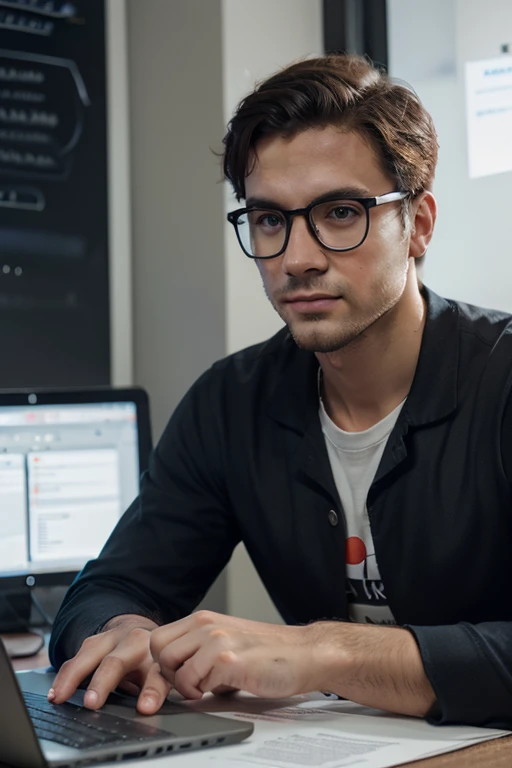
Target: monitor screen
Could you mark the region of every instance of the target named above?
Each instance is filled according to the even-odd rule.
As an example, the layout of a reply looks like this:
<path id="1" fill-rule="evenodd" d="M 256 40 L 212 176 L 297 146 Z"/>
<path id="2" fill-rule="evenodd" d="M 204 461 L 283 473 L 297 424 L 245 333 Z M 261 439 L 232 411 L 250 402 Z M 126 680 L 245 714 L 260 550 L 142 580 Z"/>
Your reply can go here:
<path id="1" fill-rule="evenodd" d="M 119 518 L 138 494 L 140 470 L 140 440 L 136 402 L 39 403 L 18 405 L 0 405 L 0 578 L 19 575 L 34 576 L 33 582 L 39 581 L 39 575 L 54 574 L 58 583 L 58 573 L 79 571 L 88 560 L 97 556 Z"/>

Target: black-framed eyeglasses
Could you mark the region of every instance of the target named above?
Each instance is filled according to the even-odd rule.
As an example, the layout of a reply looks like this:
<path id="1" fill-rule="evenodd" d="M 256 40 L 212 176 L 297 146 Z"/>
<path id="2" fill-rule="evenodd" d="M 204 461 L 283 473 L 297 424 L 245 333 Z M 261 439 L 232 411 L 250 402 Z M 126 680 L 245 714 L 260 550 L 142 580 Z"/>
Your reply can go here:
<path id="1" fill-rule="evenodd" d="M 234 226 L 241 248 L 248 257 L 258 259 L 270 259 L 281 255 L 287 248 L 294 216 L 304 216 L 311 234 L 321 245 L 330 250 L 338 252 L 350 251 L 360 246 L 366 238 L 369 230 L 370 219 L 369 212 L 371 208 L 404 199 L 409 193 L 402 191 L 396 191 L 374 197 L 334 198 L 312 203 L 304 208 L 289 210 L 277 208 L 253 207 L 241 208 L 227 214 L 227 219 Z"/>

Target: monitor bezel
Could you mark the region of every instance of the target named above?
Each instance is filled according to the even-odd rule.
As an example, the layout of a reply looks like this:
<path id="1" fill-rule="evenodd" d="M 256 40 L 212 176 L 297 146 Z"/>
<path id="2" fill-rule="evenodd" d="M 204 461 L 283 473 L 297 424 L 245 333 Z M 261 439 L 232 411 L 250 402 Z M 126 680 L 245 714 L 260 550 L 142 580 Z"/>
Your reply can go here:
<path id="1" fill-rule="evenodd" d="M 0 390 L 0 407 L 19 406 L 35 407 L 53 405 L 78 405 L 114 402 L 134 402 L 137 414 L 138 438 L 139 476 L 148 469 L 148 460 L 152 445 L 148 394 L 142 387 L 107 387 L 71 388 L 39 388 L 8 390 Z M 0 574 L 0 591 L 5 592 L 17 591 L 26 588 L 61 586 L 69 586 L 80 570 L 68 570 L 36 573 L 21 570 L 14 573 Z"/>

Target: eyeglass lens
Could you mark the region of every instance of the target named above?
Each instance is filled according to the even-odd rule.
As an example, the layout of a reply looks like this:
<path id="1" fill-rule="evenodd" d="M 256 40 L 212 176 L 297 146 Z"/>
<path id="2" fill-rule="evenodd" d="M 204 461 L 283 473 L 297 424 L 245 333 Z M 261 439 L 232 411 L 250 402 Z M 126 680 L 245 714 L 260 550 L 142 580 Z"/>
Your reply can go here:
<path id="1" fill-rule="evenodd" d="M 313 207 L 310 212 L 310 221 L 318 239 L 325 246 L 340 250 L 347 250 L 358 246 L 364 239 L 367 226 L 367 211 L 360 202 L 344 199 L 321 203 Z M 237 228 L 243 248 L 251 256 L 257 258 L 267 258 L 278 254 L 283 247 L 286 239 L 288 223 L 284 214 L 277 210 L 255 209 L 242 214 L 237 221 Z"/>

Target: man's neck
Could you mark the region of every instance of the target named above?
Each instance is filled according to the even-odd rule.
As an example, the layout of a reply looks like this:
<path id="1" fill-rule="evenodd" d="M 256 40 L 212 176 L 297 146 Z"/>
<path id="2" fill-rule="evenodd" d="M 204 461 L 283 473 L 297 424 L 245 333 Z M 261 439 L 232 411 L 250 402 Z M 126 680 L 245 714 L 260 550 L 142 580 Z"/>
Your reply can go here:
<path id="1" fill-rule="evenodd" d="M 405 291 L 397 305 L 370 328 L 366 333 L 344 348 L 333 353 L 316 353 L 322 369 L 322 379 L 321 394 L 327 413 L 337 426 L 346 431 L 353 432 L 362 431 L 376 424 L 392 411 L 407 397 L 415 374 L 423 333 L 426 315 L 426 306 L 415 279 L 408 281 Z"/>

